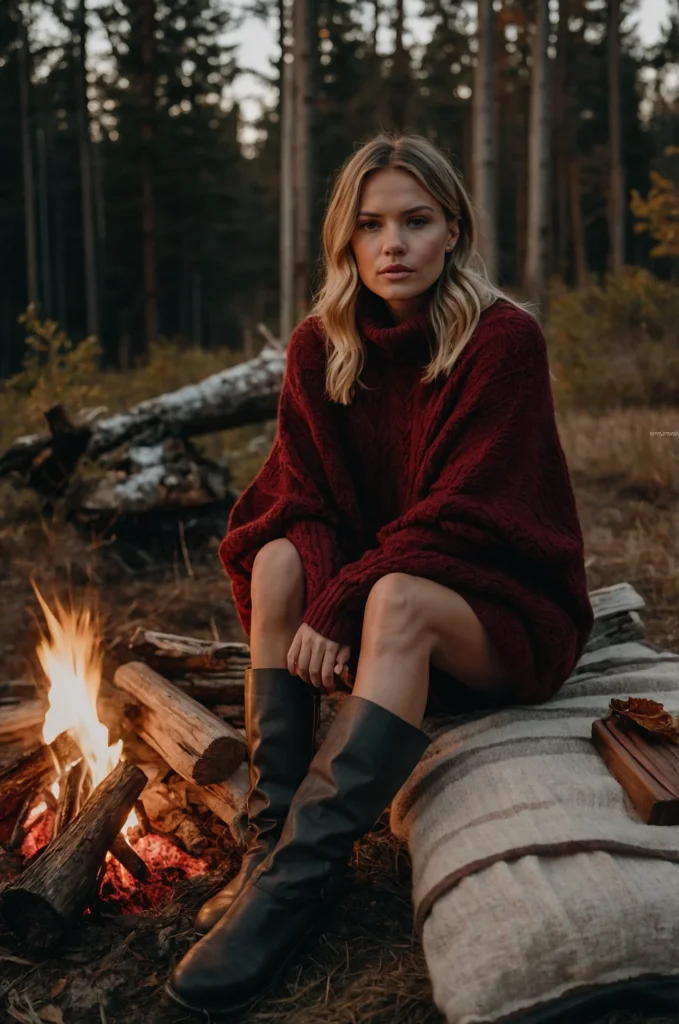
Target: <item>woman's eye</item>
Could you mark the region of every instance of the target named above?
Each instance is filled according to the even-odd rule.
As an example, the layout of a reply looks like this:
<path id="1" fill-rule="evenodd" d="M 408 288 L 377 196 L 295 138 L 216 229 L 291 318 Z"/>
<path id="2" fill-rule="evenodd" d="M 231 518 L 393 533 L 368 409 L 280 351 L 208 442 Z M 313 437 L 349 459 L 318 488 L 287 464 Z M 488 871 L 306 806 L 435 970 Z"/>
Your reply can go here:
<path id="1" fill-rule="evenodd" d="M 427 222 L 426 218 L 418 217 L 409 218 L 407 223 L 411 224 L 415 221 L 419 222 L 422 224 L 426 224 Z M 364 221 L 359 224 L 359 230 L 370 227 L 370 225 L 377 224 L 378 222 L 374 221 Z"/>

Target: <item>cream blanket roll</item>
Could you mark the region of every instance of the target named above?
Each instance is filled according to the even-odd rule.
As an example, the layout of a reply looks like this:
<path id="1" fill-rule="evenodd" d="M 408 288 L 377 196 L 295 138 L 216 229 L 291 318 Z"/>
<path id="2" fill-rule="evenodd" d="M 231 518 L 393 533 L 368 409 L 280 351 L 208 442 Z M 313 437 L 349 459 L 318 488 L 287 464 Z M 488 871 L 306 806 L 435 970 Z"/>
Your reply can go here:
<path id="1" fill-rule="evenodd" d="M 627 642 L 582 655 L 574 673 L 554 699 L 540 706 L 516 706 L 424 721 L 433 743 L 391 806 L 392 830 L 408 841 L 413 867 L 413 902 L 437 1005 L 450 1024 L 494 1022 L 581 988 L 649 975 L 679 976 L 679 826 L 646 826 L 592 744 L 591 722 L 607 713 L 610 697 L 647 696 L 679 712 L 679 655 L 655 650 L 642 642 Z"/>

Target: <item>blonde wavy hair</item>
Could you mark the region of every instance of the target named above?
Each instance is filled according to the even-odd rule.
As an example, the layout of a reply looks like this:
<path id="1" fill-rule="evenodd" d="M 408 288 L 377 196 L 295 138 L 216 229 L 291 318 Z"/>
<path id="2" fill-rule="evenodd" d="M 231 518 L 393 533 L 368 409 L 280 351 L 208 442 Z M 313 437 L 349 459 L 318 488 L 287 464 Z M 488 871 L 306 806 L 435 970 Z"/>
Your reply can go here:
<path id="1" fill-rule="evenodd" d="M 528 310 L 531 304 L 517 302 L 490 281 L 483 261 L 476 248 L 477 229 L 472 204 L 459 176 L 445 155 L 423 136 L 415 132 L 396 133 L 382 131 L 363 145 L 347 159 L 338 172 L 323 222 L 320 267 L 325 279 L 316 294 L 309 314 L 319 318 L 329 343 L 325 388 L 330 399 L 345 405 L 351 404 L 354 384 L 367 388 L 359 378 L 365 362 L 365 348 L 356 323 L 356 307 L 361 281 L 349 242 L 355 228 L 363 182 L 372 171 L 389 167 L 411 172 L 441 205 L 448 220 L 459 219 L 459 238 L 451 253 L 446 253 L 444 268 L 429 300 L 429 316 L 436 335 L 435 354 L 421 376 L 424 383 L 432 382 L 438 375 L 450 373 L 459 355 L 474 333 L 482 311 L 498 299 L 504 299 L 520 309 Z"/>

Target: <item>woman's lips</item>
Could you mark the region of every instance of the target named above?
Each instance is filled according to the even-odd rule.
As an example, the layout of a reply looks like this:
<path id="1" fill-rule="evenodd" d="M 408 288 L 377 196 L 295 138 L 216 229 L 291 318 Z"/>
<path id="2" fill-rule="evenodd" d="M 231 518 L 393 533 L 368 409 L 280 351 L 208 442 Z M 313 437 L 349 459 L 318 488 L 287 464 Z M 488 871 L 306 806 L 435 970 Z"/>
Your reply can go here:
<path id="1" fill-rule="evenodd" d="M 409 270 L 401 270 L 397 271 L 385 271 L 380 274 L 380 276 L 386 279 L 391 280 L 398 280 L 407 276 L 414 272 Z"/>

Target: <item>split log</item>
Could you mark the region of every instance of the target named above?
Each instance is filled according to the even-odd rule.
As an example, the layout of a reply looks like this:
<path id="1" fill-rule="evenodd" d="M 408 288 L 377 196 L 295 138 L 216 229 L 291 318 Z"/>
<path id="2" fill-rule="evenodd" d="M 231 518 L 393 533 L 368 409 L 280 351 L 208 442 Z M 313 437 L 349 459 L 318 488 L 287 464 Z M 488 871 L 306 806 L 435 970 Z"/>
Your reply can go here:
<path id="1" fill-rule="evenodd" d="M 119 833 L 108 850 L 111 854 L 131 875 L 135 880 L 142 883 L 147 881 L 149 873 L 147 865 L 143 860 L 136 852 L 121 833 Z"/>
<path id="2" fill-rule="evenodd" d="M 11 851 L 21 848 L 27 833 L 26 824 L 31 811 L 36 802 L 36 792 L 32 791 L 25 799 L 17 816 L 7 847 Z"/>
<path id="3" fill-rule="evenodd" d="M 220 704 L 238 705 L 243 706 L 244 700 L 244 672 L 241 672 L 237 679 L 230 676 L 202 676 L 191 674 L 186 679 L 173 679 L 173 684 L 188 696 L 199 703 L 211 708 Z"/>
<path id="4" fill-rule="evenodd" d="M 21 700 L 36 697 L 36 686 L 33 682 L 23 679 L 0 681 L 0 702 L 8 705 L 12 703 L 17 703 Z"/>
<path id="5" fill-rule="evenodd" d="M 119 667 L 114 676 L 115 685 L 135 698 L 139 705 L 139 713 L 135 720 L 135 728 L 138 734 L 157 751 L 178 774 L 188 781 L 201 785 L 220 782 L 230 777 L 247 756 L 247 746 L 241 734 L 180 691 L 155 671 L 143 663 L 131 662 Z"/>
<path id="6" fill-rule="evenodd" d="M 60 774 L 63 766 L 72 763 L 80 757 L 80 751 L 69 733 L 61 733 L 50 746 L 43 744 L 26 753 L 0 771 L 0 818 L 9 818 L 30 794 L 49 786 Z"/>
<path id="7" fill-rule="evenodd" d="M 237 842 L 243 843 L 247 826 L 246 800 L 249 787 L 249 765 L 244 762 L 228 780 L 215 784 L 200 786 L 191 786 L 190 791 L 193 796 L 204 803 L 217 817 L 228 825 L 232 835 Z"/>
<path id="8" fill-rule="evenodd" d="M 59 939 L 68 925 L 81 913 L 93 895 L 100 868 L 107 852 L 124 823 L 130 810 L 146 783 L 146 776 L 138 767 L 128 762 L 121 762 L 92 793 L 78 816 L 2 894 L 0 906 L 5 924 L 31 948 L 39 949 L 48 947 Z"/>
<path id="9" fill-rule="evenodd" d="M 231 704 L 225 705 L 216 705 L 212 708 L 212 712 L 222 720 L 227 722 L 235 728 L 244 728 L 244 708 L 242 703 L 235 705 Z"/>
<path id="10" fill-rule="evenodd" d="M 6 705 L 0 705 L 0 741 L 5 742 L 14 736 L 24 734 L 41 727 L 45 717 L 46 705 L 44 701 L 37 699 L 32 699 Z"/>
<path id="11" fill-rule="evenodd" d="M 242 676 L 244 669 L 250 665 L 250 652 L 248 643 L 212 641 L 165 633 L 137 628 L 129 643 L 130 649 L 137 658 L 168 677 L 185 676 L 189 673 L 199 673 L 201 678 L 205 673 L 217 672 L 221 677 L 228 678 L 231 667 L 236 679 Z"/>
<path id="12" fill-rule="evenodd" d="M 4 819 L 12 816 L 22 804 L 42 787 L 51 784 L 57 776 L 56 764 L 47 747 L 43 745 L 23 755 L 16 761 L 0 771 L 0 817 Z"/>
<path id="13" fill-rule="evenodd" d="M 60 786 L 60 798 L 54 822 L 53 839 L 61 834 L 77 814 L 81 803 L 81 796 L 86 777 L 89 773 L 89 766 L 83 756 L 68 771 L 61 781 Z"/>

